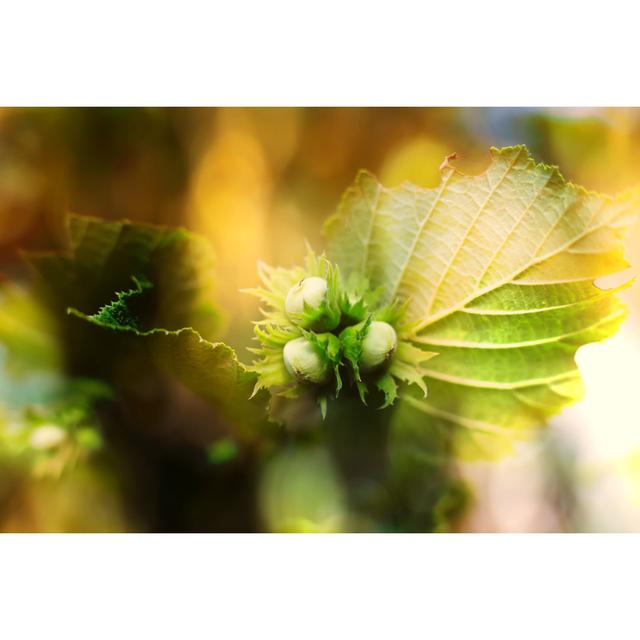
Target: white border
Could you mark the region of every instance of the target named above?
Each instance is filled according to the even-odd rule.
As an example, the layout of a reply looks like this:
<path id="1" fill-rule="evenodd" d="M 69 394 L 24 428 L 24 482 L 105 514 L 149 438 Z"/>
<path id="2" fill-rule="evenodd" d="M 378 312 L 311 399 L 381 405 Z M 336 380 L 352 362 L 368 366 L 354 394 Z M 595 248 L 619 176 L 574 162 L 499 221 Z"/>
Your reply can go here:
<path id="1" fill-rule="evenodd" d="M 310 3 L 288 0 L 219 2 L 188 0 L 176 3 L 159 0 L 112 0 L 108 2 L 23 0 L 3 5 L 0 15 L 0 104 L 9 105 L 364 105 L 457 106 L 632 105 L 640 103 L 637 76 L 637 20 L 633 3 L 614 0 L 603 3 L 564 3 L 553 0 L 540 0 L 526 4 L 503 0 L 441 2 L 338 0 Z"/>
<path id="2" fill-rule="evenodd" d="M 640 573 L 639 537 L 630 535 L 493 535 L 242 535 L 125 535 L 3 536 L 0 540 L 0 633 L 6 638 L 122 639 L 127 638 L 223 638 L 334 639 L 483 638 L 500 639 L 581 638 L 637 638 L 637 577 Z"/>

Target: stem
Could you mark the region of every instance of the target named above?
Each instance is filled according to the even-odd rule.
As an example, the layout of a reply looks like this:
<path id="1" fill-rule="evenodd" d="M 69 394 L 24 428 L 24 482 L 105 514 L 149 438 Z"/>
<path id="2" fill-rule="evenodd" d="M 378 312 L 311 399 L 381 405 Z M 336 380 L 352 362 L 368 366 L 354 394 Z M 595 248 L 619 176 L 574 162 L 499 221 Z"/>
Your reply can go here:
<path id="1" fill-rule="evenodd" d="M 399 531 L 435 531 L 449 529 L 453 518 L 461 514 L 467 503 L 467 490 L 457 476 L 451 463 L 449 430 L 444 432 L 436 425 L 423 420 L 417 423 L 414 416 L 404 414 L 400 405 L 384 410 L 364 406 L 356 397 L 343 397 L 333 404 L 325 422 L 327 444 L 346 486 L 350 508 L 354 515 L 350 528 L 357 531 L 368 530 Z"/>

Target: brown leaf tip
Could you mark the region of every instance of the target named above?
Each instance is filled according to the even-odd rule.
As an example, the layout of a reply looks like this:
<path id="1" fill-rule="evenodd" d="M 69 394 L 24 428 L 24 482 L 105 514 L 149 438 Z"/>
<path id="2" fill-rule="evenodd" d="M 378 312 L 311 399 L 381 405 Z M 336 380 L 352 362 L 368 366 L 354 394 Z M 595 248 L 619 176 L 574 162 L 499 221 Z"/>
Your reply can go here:
<path id="1" fill-rule="evenodd" d="M 451 167 L 450 162 L 457 159 L 457 153 L 454 152 L 445 157 L 439 168 L 440 172 L 442 172 L 449 168 L 453 169 L 453 167 Z"/>

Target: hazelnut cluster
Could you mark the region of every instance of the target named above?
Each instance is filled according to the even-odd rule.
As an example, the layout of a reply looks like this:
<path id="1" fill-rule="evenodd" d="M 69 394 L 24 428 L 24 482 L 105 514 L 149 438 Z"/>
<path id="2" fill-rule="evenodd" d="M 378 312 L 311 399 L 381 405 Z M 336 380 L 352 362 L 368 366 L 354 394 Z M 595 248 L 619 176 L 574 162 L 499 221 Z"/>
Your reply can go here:
<path id="1" fill-rule="evenodd" d="M 324 415 L 329 397 L 337 397 L 343 386 L 343 378 L 354 387 L 365 404 L 368 391 L 375 387 L 384 393 L 384 406 L 392 404 L 397 395 L 397 381 L 414 383 L 425 392 L 421 363 L 433 355 L 410 342 L 410 328 L 401 323 L 404 313 L 403 306 L 394 301 L 380 305 L 380 292 L 372 288 L 364 277 L 352 273 L 345 282 L 338 268 L 322 256 L 309 252 L 304 266 L 291 269 L 275 268 L 260 264 L 259 269 L 263 287 L 247 291 L 259 297 L 266 305 L 261 310 L 264 318 L 256 323 L 255 332 L 260 346 L 251 350 L 261 357 L 251 367 L 259 376 L 255 389 L 267 388 L 273 393 L 287 397 L 295 397 L 306 390 L 316 394 Z"/>

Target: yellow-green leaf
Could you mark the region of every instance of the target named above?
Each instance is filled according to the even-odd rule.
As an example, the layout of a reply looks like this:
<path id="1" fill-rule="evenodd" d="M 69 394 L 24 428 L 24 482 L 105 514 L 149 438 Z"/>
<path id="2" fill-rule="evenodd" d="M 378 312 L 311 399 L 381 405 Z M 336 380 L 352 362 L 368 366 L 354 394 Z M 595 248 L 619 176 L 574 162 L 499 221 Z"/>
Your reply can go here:
<path id="1" fill-rule="evenodd" d="M 372 286 L 382 288 L 382 302 L 405 301 L 415 343 L 439 354 L 423 366 L 429 394 L 426 400 L 406 390 L 399 419 L 445 422 L 461 429 L 465 442 L 474 444 L 465 452 L 493 455 L 509 447 L 513 436 L 523 436 L 582 395 L 582 384 L 573 356 L 580 345 L 611 336 L 626 313 L 613 291 L 597 288 L 593 280 L 625 269 L 622 238 L 640 210 L 640 189 L 612 197 L 594 193 L 566 182 L 555 167 L 535 163 L 524 146 L 491 150 L 491 163 L 483 175 L 466 176 L 445 162 L 440 186 L 429 190 L 407 184 L 388 190 L 369 174 L 361 172 L 326 227 L 329 257 L 347 274 L 355 272 L 369 276 Z"/>

